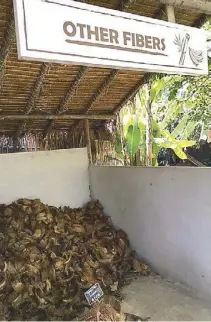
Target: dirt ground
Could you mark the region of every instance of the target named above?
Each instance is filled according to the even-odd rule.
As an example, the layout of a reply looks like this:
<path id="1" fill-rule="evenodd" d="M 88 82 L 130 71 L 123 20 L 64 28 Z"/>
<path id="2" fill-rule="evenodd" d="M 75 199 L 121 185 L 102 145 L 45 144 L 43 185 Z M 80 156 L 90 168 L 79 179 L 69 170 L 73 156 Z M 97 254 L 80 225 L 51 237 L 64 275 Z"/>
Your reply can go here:
<path id="1" fill-rule="evenodd" d="M 211 304 L 198 298 L 194 292 L 181 284 L 171 282 L 161 278 L 161 277 L 155 275 L 147 277 L 140 277 L 127 286 L 123 290 L 124 300 L 122 304 L 123 312 L 137 315 L 143 318 L 148 318 L 152 321 L 210 321 L 211 319 Z"/>

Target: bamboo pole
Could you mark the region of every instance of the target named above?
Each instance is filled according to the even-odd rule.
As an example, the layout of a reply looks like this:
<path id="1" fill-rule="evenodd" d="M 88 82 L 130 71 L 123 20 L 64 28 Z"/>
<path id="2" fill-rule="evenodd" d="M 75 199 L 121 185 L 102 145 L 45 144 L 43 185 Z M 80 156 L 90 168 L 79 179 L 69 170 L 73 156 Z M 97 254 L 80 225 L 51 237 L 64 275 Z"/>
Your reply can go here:
<path id="1" fill-rule="evenodd" d="M 0 120 L 86 120 L 84 119 L 93 120 L 107 120 L 116 119 L 116 115 L 110 114 L 112 115 L 103 115 L 105 114 L 99 115 L 79 115 L 75 114 L 69 115 L 71 114 L 65 115 L 66 114 L 62 115 L 0 115 Z"/>
<path id="2" fill-rule="evenodd" d="M 92 165 L 92 155 L 91 146 L 90 133 L 89 124 L 89 120 L 87 119 L 85 119 L 85 128 L 86 136 L 87 144 L 88 156 L 89 160 L 89 164 Z"/>
<path id="3" fill-rule="evenodd" d="M 168 20 L 168 22 L 175 23 L 176 23 L 175 12 L 174 7 L 171 5 L 166 5 L 165 7 Z"/>
<path id="4" fill-rule="evenodd" d="M 125 145 L 124 134 L 123 123 L 123 119 L 119 116 L 121 116 L 121 112 L 117 114 L 117 124 L 118 130 L 116 130 L 120 133 L 120 137 L 121 143 L 122 151 L 124 162 L 124 166 L 125 166 L 129 165 L 127 163 L 127 157 Z"/>
<path id="5" fill-rule="evenodd" d="M 148 82 L 150 83 L 146 85 L 147 87 L 147 92 L 146 111 L 146 122 L 147 120 L 146 127 L 146 166 L 152 166 L 152 146 L 153 142 L 152 127 L 152 118 L 151 103 L 150 96 L 151 86 L 151 82 Z"/>

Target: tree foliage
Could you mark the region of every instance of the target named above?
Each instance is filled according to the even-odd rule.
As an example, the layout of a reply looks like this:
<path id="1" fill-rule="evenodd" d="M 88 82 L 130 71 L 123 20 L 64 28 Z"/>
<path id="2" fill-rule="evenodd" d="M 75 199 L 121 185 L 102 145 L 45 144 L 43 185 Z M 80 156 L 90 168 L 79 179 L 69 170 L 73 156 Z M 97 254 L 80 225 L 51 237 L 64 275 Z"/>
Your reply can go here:
<path id="1" fill-rule="evenodd" d="M 153 165 L 157 165 L 157 159 L 159 151 L 163 148 L 171 148 L 180 159 L 187 159 L 184 148 L 195 145 L 195 140 L 200 140 L 201 134 L 211 126 L 211 79 L 210 72 L 208 76 L 190 77 L 192 76 L 176 76 L 156 75 L 151 81 L 150 92 L 147 94 L 147 86 L 143 86 L 137 94 L 133 101 L 123 108 L 121 112 L 122 131 L 117 136 L 117 140 L 116 149 L 119 157 L 123 158 L 123 155 L 128 156 L 133 164 L 133 158 L 138 159 L 141 164 L 145 165 L 146 151 L 146 109 L 147 99 L 149 96 L 153 118 L 152 122 L 153 140 Z M 208 21 L 204 28 L 211 30 L 211 25 Z M 211 64 L 209 68 L 211 73 Z"/>
<path id="2" fill-rule="evenodd" d="M 164 93 L 167 86 L 172 81 L 164 77 L 154 79 L 151 83 L 150 93 L 146 92 L 148 87 L 143 87 L 136 96 L 135 99 L 122 110 L 120 119 L 122 120 L 123 130 L 120 137 L 119 133 L 117 137 L 116 151 L 121 159 L 123 156 L 123 152 L 129 157 L 132 164 L 133 164 L 133 158 L 138 159 L 139 164 L 145 165 L 146 155 L 146 103 L 147 97 L 149 97 L 151 105 L 153 118 L 152 123 L 153 145 L 152 144 L 153 165 L 157 165 L 157 159 L 159 151 L 163 147 L 172 149 L 180 159 L 187 159 L 186 155 L 183 150 L 183 148 L 194 145 L 196 141 L 188 141 L 186 137 L 182 137 L 178 134 L 181 132 L 185 133 L 190 132 L 190 127 L 188 123 L 188 118 L 186 115 L 172 132 L 167 129 L 171 118 L 167 121 L 166 117 L 164 117 L 164 113 L 160 111 L 162 107 L 161 101 L 163 105 L 163 96 L 167 94 Z M 125 149 L 122 148 L 123 141 L 125 144 Z"/>

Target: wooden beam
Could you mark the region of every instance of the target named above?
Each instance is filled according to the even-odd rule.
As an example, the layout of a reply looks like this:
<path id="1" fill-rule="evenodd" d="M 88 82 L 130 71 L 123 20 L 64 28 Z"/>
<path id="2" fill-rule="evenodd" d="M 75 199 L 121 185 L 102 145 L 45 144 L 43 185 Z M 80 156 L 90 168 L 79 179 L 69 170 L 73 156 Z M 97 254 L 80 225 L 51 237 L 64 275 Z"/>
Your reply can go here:
<path id="1" fill-rule="evenodd" d="M 114 119 L 117 117 L 113 114 L 106 114 L 90 115 L 70 114 L 56 115 L 58 114 L 52 115 L 41 115 L 37 114 L 33 115 L 32 114 L 28 115 L 10 114 L 12 115 L 0 115 L 0 120 L 82 120 L 86 119 L 93 120 L 109 120 Z"/>
<path id="2" fill-rule="evenodd" d="M 82 80 L 85 74 L 88 69 L 88 67 L 84 66 L 82 66 L 76 76 L 73 82 L 71 82 L 71 84 L 67 91 L 63 97 L 59 106 L 56 113 L 58 114 L 62 114 L 63 113 L 68 109 L 68 105 L 71 100 L 73 95 L 75 92 L 75 91 Z"/>
<path id="3" fill-rule="evenodd" d="M 24 114 L 28 115 L 29 114 L 30 114 L 35 107 L 35 104 L 38 99 L 39 99 L 41 92 L 41 91 L 45 78 L 49 71 L 52 65 L 48 63 L 43 63 L 41 66 L 39 73 L 36 79 L 29 98 L 27 105 L 24 110 Z M 17 129 L 16 137 L 19 137 L 23 132 L 26 126 L 26 124 L 23 120 L 19 126 L 18 131 Z"/>
<path id="4" fill-rule="evenodd" d="M 150 75 L 151 74 L 147 74 L 141 78 L 138 82 L 132 89 L 123 99 L 120 103 L 112 112 L 113 113 L 118 113 L 121 109 L 123 107 L 127 104 L 127 102 L 133 99 L 139 90 L 141 86 L 145 84 L 149 81 Z"/>
<path id="5" fill-rule="evenodd" d="M 87 114 L 90 110 L 95 102 L 99 99 L 101 95 L 105 93 L 106 90 L 111 84 L 114 80 L 116 76 L 117 76 L 120 70 L 112 70 L 112 72 L 107 76 L 103 82 L 99 87 L 94 93 L 92 97 L 86 107 L 84 113 Z"/>
<path id="6" fill-rule="evenodd" d="M 206 0 L 151 0 L 151 1 L 156 3 L 159 4 L 169 5 L 175 7 L 177 7 L 181 9 L 187 9 L 192 10 L 203 13 L 207 15 L 211 15 L 211 2 Z"/>
<path id="7" fill-rule="evenodd" d="M 87 144 L 87 149 L 89 161 L 90 166 L 92 163 L 92 158 L 91 143 L 90 135 L 89 120 L 87 119 L 84 120 L 85 124 L 84 123 L 85 127 L 86 138 Z"/>
<path id="8" fill-rule="evenodd" d="M 112 70 L 112 72 L 106 77 L 104 81 L 94 93 L 92 97 L 86 107 L 84 111 L 84 114 L 87 115 L 89 115 L 88 114 L 94 103 L 95 103 L 111 84 L 115 78 L 118 74 L 120 70 Z M 72 128 L 75 130 L 82 126 L 82 122 L 81 121 L 79 122 L 75 122 L 75 123 L 70 129 L 71 132 Z"/>
<path id="9" fill-rule="evenodd" d="M 74 80 L 70 85 L 68 89 L 62 99 L 61 102 L 58 107 L 56 113 L 57 114 L 59 115 L 63 113 L 68 109 L 68 105 L 70 102 L 75 92 L 75 91 L 79 85 L 88 69 L 88 67 L 82 66 L 81 67 Z M 45 126 L 43 134 L 43 138 L 45 138 L 51 131 L 53 127 L 53 120 L 48 121 Z"/>
<path id="10" fill-rule="evenodd" d="M 32 113 L 31 112 L 35 107 L 36 100 L 38 100 L 40 96 L 41 90 L 46 76 L 49 72 L 50 69 L 52 65 L 48 63 L 43 63 L 41 66 L 39 73 L 36 79 L 30 95 L 27 105 L 24 112 L 28 115 L 28 114 Z"/>
<path id="11" fill-rule="evenodd" d="M 15 38 L 15 26 L 14 15 L 13 10 L 12 10 L 8 25 L 7 29 L 6 30 L 2 46 L 0 50 L 0 71 L 2 71 L 2 69 L 5 64 L 6 60 L 11 48 L 13 42 Z"/>

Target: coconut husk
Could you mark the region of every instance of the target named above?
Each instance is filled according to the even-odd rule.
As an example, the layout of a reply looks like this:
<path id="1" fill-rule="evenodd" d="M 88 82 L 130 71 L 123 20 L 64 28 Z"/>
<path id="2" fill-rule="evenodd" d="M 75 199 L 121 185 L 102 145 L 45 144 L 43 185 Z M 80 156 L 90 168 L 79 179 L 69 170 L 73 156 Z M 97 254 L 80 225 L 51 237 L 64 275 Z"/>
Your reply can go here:
<path id="1" fill-rule="evenodd" d="M 123 313 L 121 309 L 121 305 L 118 303 L 120 305 L 117 305 L 115 298 L 111 297 L 110 300 L 106 299 L 94 304 L 92 308 L 89 310 L 77 320 L 80 321 L 149 321 L 151 317 L 143 318 L 142 317 L 129 313 Z"/>
<path id="2" fill-rule="evenodd" d="M 72 320 L 81 314 L 88 305 L 83 293 L 94 284 L 99 283 L 105 293 L 115 293 L 123 282 L 126 275 L 131 272 L 137 272 L 145 275 L 149 273 L 149 267 L 137 260 L 135 252 L 131 251 L 127 236 L 123 231 L 114 229 L 110 217 L 104 215 L 102 207 L 99 202 L 91 202 L 81 209 L 72 209 L 68 207 L 58 208 L 46 205 L 39 200 L 22 199 L 9 205 L 0 205 L 0 320 Z"/>
<path id="3" fill-rule="evenodd" d="M 116 310 L 111 304 L 106 303 L 102 301 L 102 302 L 94 304 L 92 308 L 84 315 L 78 320 L 81 321 L 119 321 L 123 320 L 123 315 L 121 315 L 120 311 Z"/>

